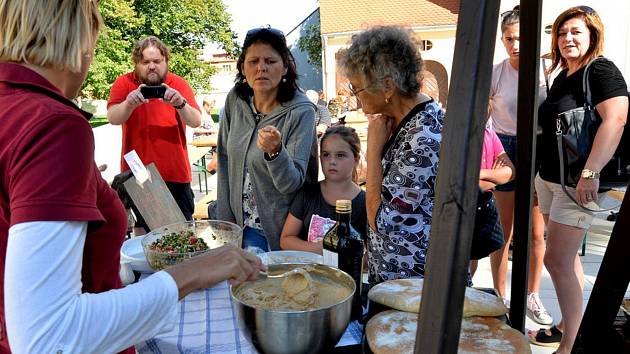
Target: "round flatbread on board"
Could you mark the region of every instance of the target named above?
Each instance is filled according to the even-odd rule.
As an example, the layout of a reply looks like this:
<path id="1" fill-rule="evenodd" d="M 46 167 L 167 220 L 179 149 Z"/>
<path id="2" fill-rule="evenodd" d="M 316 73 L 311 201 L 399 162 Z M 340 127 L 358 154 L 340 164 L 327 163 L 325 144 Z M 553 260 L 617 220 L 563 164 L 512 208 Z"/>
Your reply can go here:
<path id="1" fill-rule="evenodd" d="M 463 319 L 461 328 L 458 353 L 463 354 L 484 353 L 491 354 L 516 353 L 531 354 L 531 348 L 528 340 L 524 334 L 512 328 L 502 321 L 493 317 L 482 317 L 476 316 Z"/>
<path id="2" fill-rule="evenodd" d="M 404 279 L 390 280 L 376 285 L 369 291 L 368 296 L 371 300 L 386 306 L 402 311 L 419 313 L 422 297 L 423 279 L 417 278 Z M 468 287 L 466 289 L 463 310 L 463 317 L 480 316 L 500 316 L 507 313 L 507 309 L 500 298 L 491 294 L 472 288 Z"/>
<path id="3" fill-rule="evenodd" d="M 502 354 L 522 353 L 527 354 L 531 353 L 531 349 L 527 340 L 523 334 L 513 329 L 498 319 L 490 317 L 471 317 L 463 319 L 461 328 L 458 353 L 465 354 L 471 353 Z M 413 353 L 414 349 L 417 326 L 417 313 L 389 310 L 376 315 L 366 324 L 366 336 L 370 349 L 376 354 Z"/>
<path id="4" fill-rule="evenodd" d="M 393 310 L 389 310 L 380 313 L 371 318 L 367 323 L 365 331 L 370 349 L 376 354 L 413 353 L 417 328 L 417 313 L 404 312 Z"/>

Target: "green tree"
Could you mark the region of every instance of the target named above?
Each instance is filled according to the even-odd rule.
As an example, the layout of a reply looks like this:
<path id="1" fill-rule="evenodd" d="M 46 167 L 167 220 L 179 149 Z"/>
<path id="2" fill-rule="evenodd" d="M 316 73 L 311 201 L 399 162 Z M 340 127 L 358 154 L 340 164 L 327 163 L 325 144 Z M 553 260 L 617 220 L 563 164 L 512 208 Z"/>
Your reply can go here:
<path id="1" fill-rule="evenodd" d="M 300 51 L 306 52 L 308 56 L 308 62 L 318 69 L 321 69 L 322 51 L 322 45 L 321 38 L 320 27 L 319 23 L 309 25 L 305 30 L 305 34 L 299 38 L 297 45 Z"/>
<path id="2" fill-rule="evenodd" d="M 130 54 L 135 35 L 132 31 L 143 23 L 143 19 L 137 16 L 131 0 L 102 0 L 99 5 L 105 26 L 97 42 L 94 58 L 81 92 L 81 97 L 94 98 L 107 98 L 111 85 L 116 78 L 123 73 L 131 70 Z"/>
<path id="3" fill-rule="evenodd" d="M 185 78 L 195 90 L 210 90 L 210 78 L 216 71 L 210 64 L 196 60 L 207 42 L 219 43 L 229 54 L 237 53 L 236 34 L 230 29 L 231 19 L 221 0 L 101 0 L 99 5 L 106 26 L 97 43 L 95 56 L 82 91 L 82 97 L 106 99 L 113 81 L 122 74 L 132 70 L 131 53 L 136 40 L 154 34 L 168 45 L 171 51 L 169 70 Z"/>

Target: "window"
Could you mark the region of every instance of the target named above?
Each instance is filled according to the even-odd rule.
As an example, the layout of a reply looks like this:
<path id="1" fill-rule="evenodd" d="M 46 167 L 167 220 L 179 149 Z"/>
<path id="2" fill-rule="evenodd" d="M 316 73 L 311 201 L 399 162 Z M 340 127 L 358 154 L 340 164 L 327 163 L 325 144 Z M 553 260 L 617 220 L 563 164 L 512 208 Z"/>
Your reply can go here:
<path id="1" fill-rule="evenodd" d="M 420 51 L 427 51 L 433 48 L 433 43 L 429 40 L 422 40 L 420 44 Z"/>

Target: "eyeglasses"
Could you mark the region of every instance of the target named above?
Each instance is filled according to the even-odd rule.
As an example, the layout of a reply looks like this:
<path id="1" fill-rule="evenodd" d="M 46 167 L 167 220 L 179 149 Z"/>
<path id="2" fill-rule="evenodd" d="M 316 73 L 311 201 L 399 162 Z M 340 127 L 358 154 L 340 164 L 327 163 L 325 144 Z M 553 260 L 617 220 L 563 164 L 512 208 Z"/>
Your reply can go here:
<path id="1" fill-rule="evenodd" d="M 248 41 L 264 32 L 268 32 L 269 33 L 281 40 L 282 42 L 286 44 L 286 39 L 283 32 L 280 30 L 273 28 L 270 27 L 270 25 L 269 25 L 262 27 L 258 28 L 250 29 L 246 34 L 244 42 L 248 42 Z"/>
<path id="2" fill-rule="evenodd" d="M 356 96 L 361 92 L 365 90 L 365 88 L 361 88 L 357 90 L 351 83 L 348 83 L 348 87 L 354 96 Z"/>

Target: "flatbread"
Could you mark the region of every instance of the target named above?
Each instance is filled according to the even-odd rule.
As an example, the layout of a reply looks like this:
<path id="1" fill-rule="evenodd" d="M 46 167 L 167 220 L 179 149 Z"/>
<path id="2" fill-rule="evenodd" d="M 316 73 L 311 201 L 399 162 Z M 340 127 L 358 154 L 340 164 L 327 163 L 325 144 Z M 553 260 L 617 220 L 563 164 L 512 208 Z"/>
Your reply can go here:
<path id="1" fill-rule="evenodd" d="M 371 300 L 386 306 L 402 311 L 418 313 L 420 308 L 422 297 L 423 279 L 417 278 L 404 279 L 390 280 L 376 285 L 369 291 L 368 296 Z M 467 287 L 465 292 L 465 296 L 463 310 L 463 317 L 480 316 L 500 316 L 506 314 L 508 311 L 502 300 L 496 296 L 473 288 Z"/>
<path id="2" fill-rule="evenodd" d="M 471 317 L 463 319 L 461 329 L 458 353 L 462 354 L 485 353 L 491 354 L 508 353 L 516 353 L 531 354 L 531 347 L 528 340 L 524 334 L 512 328 L 502 321 L 493 317 Z"/>
<path id="3" fill-rule="evenodd" d="M 368 344 L 374 354 L 414 353 L 415 340 L 417 329 L 417 319 L 418 315 L 416 313 L 404 312 L 393 310 L 389 310 L 380 313 L 371 318 L 367 323 L 365 331 Z"/>
<path id="4" fill-rule="evenodd" d="M 518 353 L 531 354 L 531 349 L 527 340 L 523 334 L 513 329 L 498 319 L 490 317 L 471 317 L 463 319 L 461 329 L 458 353 L 464 354 L 473 353 L 501 354 L 506 353 Z M 417 314 L 392 310 L 376 314 L 366 325 L 366 336 L 370 349 L 376 354 L 413 353 L 417 328 Z"/>

